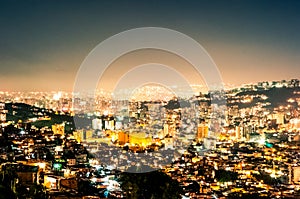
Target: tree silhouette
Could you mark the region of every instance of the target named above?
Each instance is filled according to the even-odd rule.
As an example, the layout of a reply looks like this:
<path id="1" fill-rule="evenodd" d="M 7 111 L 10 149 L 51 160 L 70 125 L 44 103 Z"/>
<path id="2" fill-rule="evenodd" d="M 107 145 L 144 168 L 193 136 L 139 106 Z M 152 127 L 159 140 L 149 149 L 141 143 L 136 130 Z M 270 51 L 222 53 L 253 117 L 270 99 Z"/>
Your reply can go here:
<path id="1" fill-rule="evenodd" d="M 16 197 L 12 191 L 6 187 L 5 187 L 1 185 L 0 186 L 0 199 L 15 199 Z"/>
<path id="2" fill-rule="evenodd" d="M 216 170 L 216 176 L 215 176 L 218 181 L 221 182 L 226 182 L 233 181 L 237 179 L 238 174 L 234 172 L 223 170 Z"/>
<path id="3" fill-rule="evenodd" d="M 131 199 L 159 199 L 163 198 L 168 199 L 175 199 L 180 198 L 180 194 L 183 192 L 177 181 L 172 179 L 166 174 L 159 171 L 154 171 L 149 173 L 122 173 L 120 177 L 121 188 L 123 189 L 126 194 L 126 198 Z"/>

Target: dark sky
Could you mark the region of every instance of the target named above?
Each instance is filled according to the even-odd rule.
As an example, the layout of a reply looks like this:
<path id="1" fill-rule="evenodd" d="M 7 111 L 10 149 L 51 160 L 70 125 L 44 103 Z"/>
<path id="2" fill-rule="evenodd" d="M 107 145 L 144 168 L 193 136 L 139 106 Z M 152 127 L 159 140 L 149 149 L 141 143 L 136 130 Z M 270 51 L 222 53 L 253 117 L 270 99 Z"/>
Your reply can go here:
<path id="1" fill-rule="evenodd" d="M 124 0 L 116 1 L 112 0 L 100 1 L 53 0 L 49 1 L 34 0 L 20 1 L 9 0 L 0 2 L 0 90 L 15 91 L 31 91 L 71 90 L 80 64 L 91 50 L 102 41 L 115 34 L 133 28 L 150 26 L 170 28 L 181 32 L 195 39 L 205 48 L 217 65 L 226 84 L 238 84 L 269 80 L 277 80 L 295 78 L 300 78 L 300 1 L 253 0 L 223 1 L 185 1 L 168 0 L 160 1 L 128 1 Z"/>

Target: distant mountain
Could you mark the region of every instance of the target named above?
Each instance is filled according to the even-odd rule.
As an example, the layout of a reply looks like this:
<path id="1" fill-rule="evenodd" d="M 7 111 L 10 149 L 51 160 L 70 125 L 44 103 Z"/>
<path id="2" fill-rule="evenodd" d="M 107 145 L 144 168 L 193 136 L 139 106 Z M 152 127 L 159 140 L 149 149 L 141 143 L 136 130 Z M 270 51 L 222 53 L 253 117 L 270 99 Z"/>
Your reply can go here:
<path id="1" fill-rule="evenodd" d="M 243 91 L 236 94 L 236 96 L 241 97 L 250 96 L 254 97 L 250 103 L 244 103 L 236 102 L 234 103 L 230 102 L 230 97 L 228 100 L 228 105 L 238 105 L 240 109 L 241 108 L 244 108 L 253 106 L 257 103 L 260 102 L 264 103 L 268 102 L 271 104 L 266 107 L 272 108 L 280 106 L 284 106 L 290 104 L 296 106 L 297 106 L 297 102 L 289 102 L 287 101 L 291 98 L 293 99 L 300 98 L 300 87 L 295 87 L 289 88 L 291 87 L 285 87 L 279 88 L 273 87 L 275 88 L 270 88 L 266 90 L 259 90 Z M 267 97 L 265 100 L 257 96 L 261 96 L 263 95 Z"/>
<path id="2" fill-rule="evenodd" d="M 55 111 L 37 107 L 33 106 L 23 103 L 6 103 L 5 106 L 6 111 L 7 109 L 6 120 L 9 121 L 13 121 L 16 123 L 20 121 L 27 123 L 30 123 L 35 126 L 39 128 L 46 126 L 50 127 L 54 124 L 59 124 L 63 122 L 67 122 L 66 126 L 66 130 L 68 130 L 72 128 L 74 129 L 74 124 L 73 117 L 69 115 L 61 115 L 56 113 Z M 44 118 L 42 117 L 47 117 L 51 119 L 49 121 L 48 119 L 42 120 L 38 120 L 34 122 L 27 121 L 31 118 Z"/>
<path id="3" fill-rule="evenodd" d="M 49 115 L 50 113 L 45 109 L 41 110 L 43 109 L 36 107 L 23 103 L 6 103 L 5 105 L 5 109 L 8 111 L 6 115 L 7 122 L 8 121 L 13 121 L 17 122 L 20 120 L 25 121 L 29 119 L 29 118 L 38 117 L 38 113 L 41 112 L 45 114 L 45 115 Z"/>

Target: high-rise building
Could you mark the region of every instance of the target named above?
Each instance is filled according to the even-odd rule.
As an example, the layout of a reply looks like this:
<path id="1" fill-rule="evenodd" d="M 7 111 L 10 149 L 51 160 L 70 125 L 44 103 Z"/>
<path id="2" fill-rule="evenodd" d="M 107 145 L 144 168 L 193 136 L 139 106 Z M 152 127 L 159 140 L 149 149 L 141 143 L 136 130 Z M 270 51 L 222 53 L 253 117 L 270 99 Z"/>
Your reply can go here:
<path id="1" fill-rule="evenodd" d="M 102 119 L 96 118 L 92 120 L 92 128 L 95 130 L 102 130 Z"/>
<path id="2" fill-rule="evenodd" d="M 268 117 L 268 119 L 273 120 L 277 121 L 276 122 L 276 124 L 284 124 L 284 113 L 273 113 L 275 114 L 270 114 Z"/>
<path id="3" fill-rule="evenodd" d="M 114 117 L 108 116 L 104 118 L 104 124 L 103 129 L 110 130 L 114 130 L 115 128 L 115 122 Z"/>
<path id="4" fill-rule="evenodd" d="M 163 132 L 164 136 L 167 136 L 169 133 L 169 126 L 166 122 L 163 126 Z"/>
<path id="5" fill-rule="evenodd" d="M 300 166 L 296 166 L 298 167 L 293 167 L 293 183 L 298 184 L 300 183 Z"/>
<path id="6" fill-rule="evenodd" d="M 109 120 L 108 125 L 108 129 L 110 130 L 114 130 L 115 128 L 115 121 L 113 120 Z"/>
<path id="7" fill-rule="evenodd" d="M 250 140 L 250 135 L 252 132 L 252 126 L 243 124 L 241 129 L 242 131 L 242 139 L 244 139 L 248 141 Z"/>
<path id="8" fill-rule="evenodd" d="M 5 103 L 0 102 L 0 122 L 2 122 L 6 121 L 6 115 L 7 111 L 5 109 Z"/>
<path id="9" fill-rule="evenodd" d="M 236 139 L 240 139 L 241 137 L 241 127 L 240 126 L 236 126 L 236 131 L 235 129 L 236 137 L 235 135 Z"/>
<path id="10" fill-rule="evenodd" d="M 209 129 L 207 124 L 204 124 L 202 123 L 198 125 L 197 134 L 197 138 L 199 142 L 201 140 L 202 142 L 203 139 L 208 137 L 208 133 Z"/>

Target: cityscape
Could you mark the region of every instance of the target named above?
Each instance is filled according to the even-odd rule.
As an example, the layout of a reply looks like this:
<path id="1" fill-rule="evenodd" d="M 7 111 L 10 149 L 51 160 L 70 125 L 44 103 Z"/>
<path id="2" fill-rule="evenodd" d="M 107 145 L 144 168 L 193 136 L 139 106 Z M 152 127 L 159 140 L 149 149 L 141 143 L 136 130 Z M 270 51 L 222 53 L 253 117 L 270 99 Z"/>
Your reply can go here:
<path id="1" fill-rule="evenodd" d="M 265 0 L 197 0 L 71 0 L 30 0 L 26 1 L 4 0 L 0 2 L 0 199 L 214 199 L 300 199 L 300 36 L 300 0 Z"/>
<path id="2" fill-rule="evenodd" d="M 62 92 L 1 92 L 1 183 L 4 191 L 19 198 L 138 198 L 142 197 L 150 198 L 159 193 L 162 198 L 300 198 L 300 164 L 299 160 L 300 134 L 300 87 L 298 79 L 255 83 L 224 91 L 227 102 L 224 115 L 220 113 L 212 114 L 210 94 L 201 93 L 189 99 L 172 98 L 167 101 L 148 101 L 114 102 L 110 99 L 96 98 L 95 102 L 98 106 L 91 112 L 75 115 L 74 111 L 72 93 Z M 189 130 L 183 128 L 185 115 L 189 118 L 193 117 L 192 111 L 185 111 L 191 107 L 198 112 L 196 120 L 188 120 L 189 127 L 195 125 L 195 130 L 190 143 L 185 143 L 191 135 L 185 133 L 183 137 L 179 132 Z M 154 188 L 147 184 L 143 185 L 137 184 L 152 178 L 163 182 L 169 187 L 158 186 L 154 192 L 148 192 Z M 215 128 L 211 122 L 213 116 L 221 119 L 221 128 Z M 92 106 L 91 98 L 86 98 L 84 103 Z"/>

